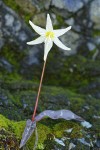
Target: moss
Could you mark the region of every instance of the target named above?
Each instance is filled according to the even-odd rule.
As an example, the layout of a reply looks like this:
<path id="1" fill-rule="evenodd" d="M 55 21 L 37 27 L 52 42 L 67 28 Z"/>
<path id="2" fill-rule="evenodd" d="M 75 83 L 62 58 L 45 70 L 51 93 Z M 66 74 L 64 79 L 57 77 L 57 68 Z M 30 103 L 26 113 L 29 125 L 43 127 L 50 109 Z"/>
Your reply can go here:
<path id="1" fill-rule="evenodd" d="M 8 6 L 17 11 L 21 10 L 20 9 L 20 7 L 14 2 L 16 1 L 8 0 L 4 0 L 4 1 Z"/>
<path id="2" fill-rule="evenodd" d="M 20 63 L 22 59 L 25 55 L 25 51 L 23 52 L 21 52 L 19 51 L 17 46 L 12 46 L 8 44 L 7 44 L 1 49 L 0 54 L 0 56 L 4 57 L 8 62 L 16 67 L 16 69 L 19 68 L 20 64 Z"/>
<path id="3" fill-rule="evenodd" d="M 10 122 L 9 120 L 4 117 L 5 116 L 0 115 L 0 128 L 1 128 L 5 127 L 3 128 L 7 129 Z"/>
<path id="4" fill-rule="evenodd" d="M 6 132 L 10 131 L 8 132 L 11 134 L 13 134 L 13 137 L 14 135 L 19 142 L 19 139 L 21 139 L 23 131 L 25 127 L 25 123 L 27 122 L 23 121 L 17 122 L 11 121 L 5 118 L 4 116 L 0 115 L 0 129 L 5 129 Z M 43 145 L 43 143 L 46 138 L 48 133 L 50 133 L 50 129 L 46 126 L 39 123 L 38 122 L 37 129 L 38 127 L 38 132 L 39 136 L 38 134 L 39 139 L 38 144 L 38 148 L 40 148 L 40 145 Z M 28 142 L 27 145 L 28 146 L 31 148 L 33 148 L 34 144 L 34 139 L 35 141 L 34 133 L 33 135 Z"/>
<path id="5" fill-rule="evenodd" d="M 12 84 L 16 82 L 18 83 L 19 82 L 23 80 L 22 76 L 16 72 L 19 70 L 15 70 L 17 71 L 14 71 L 11 73 L 6 72 L 3 77 L 3 78 L 5 82 L 6 83 L 11 85 Z"/>
<path id="6" fill-rule="evenodd" d="M 99 65 L 100 61 L 87 60 L 86 58 L 79 55 L 77 56 L 68 56 L 66 60 L 65 56 L 62 60 L 62 53 L 59 52 L 55 49 L 49 56 L 45 73 L 46 75 L 43 82 L 46 85 L 51 85 L 68 87 L 70 89 L 74 91 L 78 91 L 79 89 L 80 88 L 86 86 L 91 82 L 97 78 L 98 78 L 99 69 Z M 14 80 L 19 78 L 19 80 L 22 78 L 27 78 L 27 75 L 25 74 L 22 76 L 21 76 L 17 73 L 20 71 L 20 67 L 21 61 L 25 56 L 26 55 L 25 52 L 21 53 L 16 49 L 13 48 L 8 45 L 6 45 L 6 47 L 1 50 L 0 55 L 6 58 L 13 66 L 13 73 L 8 73 L 4 71 L 4 69 L 2 70 L 3 74 L 5 80 Z M 34 71 L 34 77 L 33 82 L 36 81 L 38 82 L 40 78 L 40 69 L 39 67 L 35 68 L 36 66 L 33 67 L 37 70 Z M 30 79 L 31 79 L 33 75 L 32 72 L 31 70 L 29 74 L 28 74 Z M 30 67 L 30 70 L 32 69 Z M 95 73 L 96 75 L 93 74 Z M 49 81 L 48 79 L 49 77 Z M 56 58 L 58 59 L 55 59 Z M 42 69 L 42 66 L 41 67 Z"/>
<path id="7" fill-rule="evenodd" d="M 61 25 L 64 25 L 64 20 L 61 16 L 57 15 L 56 18 L 58 22 L 55 26 L 54 24 L 54 29 L 58 29 L 61 28 Z"/>
<path id="8" fill-rule="evenodd" d="M 100 36 L 100 30 L 96 29 L 94 30 L 93 31 L 93 37 L 95 37 Z"/>
<path id="9" fill-rule="evenodd" d="M 5 69 L 5 67 L 1 65 L 0 68 L 1 70 L 0 74 L 0 78 L 1 82 L 4 82 L 2 83 L 6 82 L 10 83 L 14 81 L 14 82 L 18 81 L 22 81 L 23 79 L 23 78 L 19 73 L 21 65 L 20 66 L 21 62 L 25 56 L 26 55 L 26 51 L 22 52 L 19 51 L 17 46 L 16 45 L 14 46 L 13 44 L 13 46 L 9 44 L 7 44 L 1 49 L 0 54 L 1 58 L 3 58 L 11 64 L 11 71 Z"/>
<path id="10" fill-rule="evenodd" d="M 57 19 L 60 24 L 63 24 L 64 23 L 64 19 L 60 16 L 57 15 Z"/>
<path id="11" fill-rule="evenodd" d="M 59 123 L 54 126 L 53 131 L 54 135 L 58 138 L 60 138 L 66 136 L 70 137 L 71 138 L 81 138 L 82 136 L 82 132 L 81 134 L 82 127 L 77 123 L 70 121 L 64 121 L 61 123 Z M 69 133 L 67 133 L 67 130 L 72 128 L 73 129 L 71 133 L 70 132 L 70 136 Z"/>
<path id="12" fill-rule="evenodd" d="M 82 135 L 80 131 L 81 131 L 82 127 L 80 127 L 78 123 L 73 122 L 69 121 L 66 121 L 62 120 L 64 121 L 59 120 L 58 123 L 55 121 L 53 121 L 57 123 L 51 127 L 48 126 L 44 124 L 42 124 L 38 122 L 37 124 L 38 136 L 38 140 L 39 138 L 37 149 L 40 150 L 44 149 L 44 147 L 48 147 L 49 144 L 47 143 L 51 143 L 52 147 L 53 146 L 55 142 L 54 141 L 54 137 L 58 138 L 67 137 L 67 136 L 71 138 L 78 138 L 82 137 Z M 12 136 L 12 141 L 14 138 L 16 139 L 17 147 L 19 147 L 19 142 L 22 136 L 23 130 L 24 130 L 26 121 L 15 122 L 10 120 L 6 119 L 4 116 L 0 115 L 0 133 L 2 128 L 3 131 L 5 131 L 4 135 L 6 135 L 6 139 L 7 137 L 10 141 Z M 35 137 L 34 132 L 31 137 L 27 143 L 27 148 L 28 146 L 30 150 L 31 149 L 34 147 Z M 70 137 L 65 130 L 70 129 L 68 128 L 73 128 L 73 130 L 71 134 L 70 133 Z M 4 137 L 1 133 L 0 141 L 2 138 L 2 142 L 4 140 L 5 136 Z M 44 119 L 45 124 L 47 120 L 48 119 Z M 14 144 L 15 146 L 15 143 Z"/>
<path id="13" fill-rule="evenodd" d="M 64 58 L 61 62 L 61 66 L 57 67 L 56 60 L 51 56 L 50 56 L 55 62 L 48 60 L 46 71 L 45 81 L 44 83 L 49 82 L 46 78 L 49 74 L 49 78 L 50 82 L 53 81 L 55 82 L 55 85 L 65 85 L 65 87 L 47 86 L 43 86 L 42 89 L 39 102 L 38 109 L 38 114 L 42 111 L 46 109 L 51 109 L 55 110 L 60 109 L 69 109 L 82 117 L 86 120 L 93 124 L 93 129 L 90 131 L 95 133 L 96 136 L 99 136 L 99 126 L 100 122 L 99 119 L 93 119 L 93 115 L 99 116 L 100 114 L 99 110 L 100 102 L 99 100 L 92 97 L 85 93 L 83 96 L 83 94 L 79 94 L 78 89 L 80 87 L 84 87 L 82 86 L 86 85 L 97 78 L 99 70 L 98 71 L 99 65 L 99 61 L 94 62 L 90 60 L 88 60 L 83 57 L 77 56 L 68 57 L 67 59 Z M 0 73 L 1 92 L 2 94 L 0 100 L 2 105 L 0 109 L 0 113 L 9 118 L 9 119 L 20 120 L 31 118 L 31 116 L 33 112 L 33 105 L 34 107 L 38 88 L 38 83 L 31 81 L 25 80 L 22 76 L 17 73 L 11 73 L 13 74 L 6 73 L 6 75 L 4 75 Z M 64 122 L 61 124 L 58 123 L 61 121 L 51 121 L 51 118 L 50 121 L 46 120 L 45 119 L 42 123 L 44 124 L 38 124 L 40 125 L 40 130 L 38 126 L 39 133 L 41 129 L 42 131 L 42 125 L 44 125 L 45 130 L 48 130 L 46 135 L 44 135 L 44 140 L 39 142 L 38 147 L 38 149 L 42 149 L 46 145 L 42 142 L 44 141 L 47 143 L 51 141 L 45 138 L 49 135 L 49 130 L 45 127 L 50 128 L 50 134 L 52 134 L 56 137 L 60 137 L 59 138 L 63 135 L 69 136 L 65 131 L 64 133 L 63 129 L 66 129 L 73 127 L 74 129 L 70 136 L 73 138 L 81 137 L 83 136 L 80 125 L 74 122 Z M 9 126 L 9 120 L 6 121 L 3 117 L 2 125 L 3 123 L 6 129 L 8 129 L 8 125 L 10 130 L 10 131 L 14 132 L 15 136 L 21 136 L 22 132 L 20 133 L 19 133 L 21 125 L 17 127 L 18 124 L 22 124 L 22 131 L 25 125 L 25 122 L 19 123 L 21 122 L 15 123 L 13 122 L 11 128 L 11 122 Z M 57 69 L 57 72 L 53 72 L 52 67 L 50 67 L 50 72 L 47 70 L 49 66 L 53 66 L 55 70 Z M 69 70 L 70 66 L 74 71 L 71 73 Z M 9 59 L 7 55 L 4 53 L 7 58 L 13 62 L 13 59 Z M 8 99 L 2 99 L 2 95 Z M 18 133 L 16 131 L 15 133 L 15 128 L 19 130 Z M 61 131 L 59 130 L 62 125 L 63 128 Z M 33 138 L 31 141 L 33 141 L 31 144 L 32 146 L 34 142 Z M 78 81 L 80 81 L 80 85 L 78 85 Z M 89 107 L 89 109 L 85 108 L 85 106 Z M 43 129 L 43 134 L 45 134 L 44 130 Z M 55 53 L 55 57 L 58 57 Z M 54 145 L 54 140 L 52 142 Z M 78 62 L 76 61 L 74 60 L 78 60 Z M 92 73 L 96 73 L 96 75 L 94 74 Z M 68 84 L 69 82 L 70 80 L 70 84 Z M 1 125 L 1 121 L 0 119 L 0 123 Z M 7 124 L 4 122 L 8 122 Z M 41 140 L 41 136 L 40 134 L 40 138 Z M 59 62 L 60 58 L 58 59 Z M 15 65 L 16 67 L 16 62 Z M 94 72 L 92 71 L 95 70 Z M 68 76 L 65 75 L 67 74 Z"/>
<path id="14" fill-rule="evenodd" d="M 46 70 L 46 75 L 44 81 L 45 84 L 61 86 L 67 87 L 72 90 L 76 90 L 79 89 L 79 88 L 87 85 L 98 77 L 99 67 L 99 65 L 100 61 L 87 60 L 86 58 L 79 55 L 70 56 L 66 58 L 61 59 L 60 56 L 56 55 L 56 51 L 52 52 L 55 54 L 51 55 L 53 54 L 48 55 L 50 56 L 50 59 L 48 59 L 48 62 Z M 57 58 L 56 60 L 54 59 Z M 94 74 L 95 71 L 95 76 Z M 49 76 L 49 81 L 48 79 Z"/>
<path id="15" fill-rule="evenodd" d="M 51 109 L 55 110 L 62 109 L 69 109 L 83 117 L 86 117 L 86 119 L 92 119 L 92 114 L 99 116 L 99 107 L 98 109 L 99 104 L 99 100 L 92 97 L 90 97 L 87 95 L 77 94 L 74 90 L 72 91 L 65 88 L 57 87 L 43 86 L 42 89 L 40 97 L 38 109 L 38 113 L 46 109 Z M 16 78 L 15 81 L 13 80 L 8 81 L 10 80 L 3 81 L 5 82 L 1 84 L 1 92 L 4 97 L 6 97 L 5 101 L 4 99 L 3 101 L 1 97 L 1 102 L 3 103 L 3 107 L 1 107 L 0 112 L 1 113 L 7 117 L 8 117 L 11 119 L 20 120 L 26 117 L 26 118 L 31 116 L 33 111 L 33 106 L 35 105 L 35 101 L 37 93 L 38 88 L 38 84 L 36 84 L 32 81 L 22 80 L 20 79 L 16 80 Z M 89 106 L 89 110 L 84 112 L 84 114 L 83 115 L 82 109 L 83 111 L 85 106 Z M 20 116 L 19 114 L 20 111 Z"/>

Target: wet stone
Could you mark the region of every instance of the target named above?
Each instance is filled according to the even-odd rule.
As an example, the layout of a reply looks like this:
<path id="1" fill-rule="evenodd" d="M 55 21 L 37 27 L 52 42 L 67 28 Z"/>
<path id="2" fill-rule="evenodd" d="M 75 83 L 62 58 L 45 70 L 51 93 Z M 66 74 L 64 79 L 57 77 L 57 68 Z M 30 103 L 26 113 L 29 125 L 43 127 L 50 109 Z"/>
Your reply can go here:
<path id="1" fill-rule="evenodd" d="M 70 0 L 63 0 L 55 1 L 57 0 L 52 0 L 52 5 L 56 7 L 61 9 L 65 9 L 69 11 L 70 12 L 76 12 L 84 6 L 84 4 L 85 4 L 89 1 L 87 0 L 83 0 L 85 1 L 81 0 L 76 0 L 78 1 Z"/>
<path id="2" fill-rule="evenodd" d="M 95 28 L 98 29 L 100 29 L 100 25 L 99 27 L 100 21 L 100 14 L 99 16 L 100 12 L 100 8 L 99 10 L 100 6 L 100 1 L 98 0 L 94 1 L 91 3 L 90 15 L 92 20 L 95 24 Z"/>
<path id="3" fill-rule="evenodd" d="M 98 138 L 96 144 L 97 147 L 100 148 L 100 138 Z"/>
<path id="4" fill-rule="evenodd" d="M 6 14 L 5 17 L 5 25 L 8 26 L 12 27 L 14 22 L 14 17 L 12 15 L 8 14 Z"/>
<path id="5" fill-rule="evenodd" d="M 5 58 L 1 58 L 0 61 L 0 66 L 8 70 L 8 72 L 12 72 L 13 68 L 13 67 Z"/>

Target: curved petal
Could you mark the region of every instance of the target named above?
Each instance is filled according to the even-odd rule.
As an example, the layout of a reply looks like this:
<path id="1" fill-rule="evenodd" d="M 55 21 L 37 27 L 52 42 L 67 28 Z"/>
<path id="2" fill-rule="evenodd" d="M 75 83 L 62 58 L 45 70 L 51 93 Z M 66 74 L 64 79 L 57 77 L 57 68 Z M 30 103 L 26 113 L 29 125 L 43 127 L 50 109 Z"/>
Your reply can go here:
<path id="1" fill-rule="evenodd" d="M 64 34 L 71 29 L 71 26 L 68 27 L 64 29 L 53 30 L 55 31 L 52 32 L 54 32 L 56 37 L 58 37 Z"/>
<path id="2" fill-rule="evenodd" d="M 67 50 L 71 50 L 71 49 L 67 47 L 56 37 L 54 40 L 54 43 L 59 47 L 62 49 Z"/>
<path id="3" fill-rule="evenodd" d="M 36 32 L 40 35 L 44 35 L 46 30 L 38 26 L 37 26 L 30 21 L 29 22 L 29 23 Z"/>
<path id="4" fill-rule="evenodd" d="M 32 45 L 39 44 L 43 42 L 44 42 L 44 38 L 45 37 L 41 36 L 36 39 L 32 41 L 26 43 L 29 45 Z"/>
<path id="5" fill-rule="evenodd" d="M 51 30 L 49 31 L 53 30 L 52 22 L 49 14 L 47 14 L 47 19 L 46 26 L 46 30 Z"/>
<path id="6" fill-rule="evenodd" d="M 53 45 L 53 43 L 51 39 L 46 39 L 45 43 L 44 54 L 44 61 L 46 61 L 47 56 L 49 52 Z"/>

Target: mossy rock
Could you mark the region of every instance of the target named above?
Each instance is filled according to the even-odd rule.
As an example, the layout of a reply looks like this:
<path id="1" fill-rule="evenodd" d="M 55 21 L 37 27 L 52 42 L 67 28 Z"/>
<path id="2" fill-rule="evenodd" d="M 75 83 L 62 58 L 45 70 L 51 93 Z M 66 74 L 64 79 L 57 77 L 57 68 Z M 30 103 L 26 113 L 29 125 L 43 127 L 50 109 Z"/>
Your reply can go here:
<path id="1" fill-rule="evenodd" d="M 50 53 L 48 58 L 46 71 L 46 75 L 44 79 L 44 83 L 48 85 L 54 85 L 54 84 L 58 86 L 58 85 L 66 87 L 64 86 L 66 86 L 72 89 L 76 89 L 76 90 L 84 86 L 87 86 L 90 82 L 95 81 L 99 78 L 100 71 L 100 67 L 99 66 L 100 62 L 99 60 L 93 61 L 95 60 L 88 59 L 82 56 L 78 55 L 70 56 L 66 58 L 62 58 L 62 55 L 57 53 L 56 55 L 56 51 L 52 52 L 52 54 Z M 48 79 L 49 76 L 49 81 Z"/>
<path id="2" fill-rule="evenodd" d="M 13 142 L 14 143 L 13 146 L 15 147 L 16 145 L 16 150 L 19 146 L 19 140 L 21 140 L 22 134 L 25 127 L 25 123 L 27 122 L 24 121 L 16 122 L 6 119 L 4 116 L 0 115 L 0 134 L 1 132 L 0 137 L 0 142 L 2 143 L 2 147 L 4 143 L 5 144 L 4 142 L 3 144 L 4 138 L 5 140 L 8 139 L 13 141 L 11 141 L 9 142 L 8 145 L 10 147 L 9 143 Z M 44 140 L 46 139 L 48 133 L 49 135 L 50 131 L 49 127 L 46 126 L 40 123 L 39 122 L 37 127 L 38 129 L 38 133 L 39 133 L 38 135 L 39 139 L 38 144 L 40 148 L 40 145 L 43 145 Z M 34 133 L 27 144 L 27 147 L 28 145 L 31 150 L 34 145 L 34 142 L 35 138 Z M 15 144 L 13 140 L 14 139 L 16 139 L 16 142 Z M 12 145 L 11 146 L 12 148 Z"/>
<path id="3" fill-rule="evenodd" d="M 54 49 L 49 55 L 46 67 L 44 81 L 42 82 L 46 85 L 60 86 L 67 87 L 72 90 L 80 92 L 82 88 L 87 86 L 92 82 L 99 82 L 100 68 L 99 66 L 100 62 L 99 60 L 93 61 L 95 60 L 88 59 L 82 56 L 78 55 L 71 56 L 67 57 L 67 58 L 63 56 L 63 53 L 59 52 L 54 46 Z M 23 79 L 24 80 L 31 79 L 31 81 L 35 82 L 39 82 L 39 81 L 41 74 L 43 63 L 42 61 L 41 64 L 37 65 L 28 66 L 22 63 L 27 54 L 27 50 L 23 51 L 25 52 L 21 52 L 17 49 L 19 48 L 15 48 L 9 45 L 6 45 L 1 51 L 0 53 L 1 57 L 5 58 L 13 67 L 12 72 L 7 72 L 7 70 L 3 68 L 5 67 L 0 67 L 1 71 L 0 75 L 3 79 L 7 80 L 7 76 L 8 78 L 8 80 L 12 78 L 14 80 L 16 80 L 18 77 Z M 97 86 L 98 89 L 96 90 L 100 90 Z M 24 72 L 23 74 L 20 72 Z M 93 92 L 92 90 L 91 94 Z M 33 70 L 31 69 L 34 68 Z M 26 71 L 25 69 L 26 67 Z M 33 77 L 34 75 L 34 79 Z"/>
<path id="4" fill-rule="evenodd" d="M 85 95 L 77 93 L 74 91 L 69 90 L 65 88 L 49 86 L 43 86 L 41 92 L 38 108 L 37 112 L 38 114 L 43 111 L 47 109 L 55 110 L 64 109 L 68 109 L 74 112 L 78 115 L 91 122 L 98 128 L 99 124 L 99 120 L 93 118 L 94 114 L 95 116 L 99 116 L 100 114 L 99 107 L 100 103 L 99 99 L 97 99 L 88 95 Z M 38 88 L 38 84 L 37 84 L 32 81 L 25 80 L 23 81 L 20 79 L 19 79 L 15 81 L 14 80 L 10 81 L 9 80 L 3 81 L 1 83 L 1 91 L 0 98 L 1 106 L 0 113 L 9 118 L 9 119 L 20 120 L 30 118 L 33 112 L 33 107 L 35 104 Z M 95 125 L 95 121 L 97 122 Z M 19 114 L 20 112 L 20 116 Z"/>
<path id="5" fill-rule="evenodd" d="M 83 136 L 81 133 L 79 136 L 79 133 L 82 128 L 79 124 L 79 123 L 74 122 L 70 121 L 66 121 L 62 120 L 61 119 L 56 122 L 56 120 L 47 119 L 43 119 L 43 120 L 40 124 L 40 122 L 37 123 L 38 137 L 38 143 L 37 150 L 41 150 L 47 148 L 48 146 L 48 142 L 50 145 L 50 142 L 54 144 L 58 144 L 53 140 L 56 138 L 61 138 L 65 136 L 69 136 L 66 131 L 66 134 L 64 133 L 66 129 L 73 128 L 73 132 L 72 132 L 70 137 L 75 138 L 79 138 Z M 7 148 L 12 149 L 10 148 L 15 148 L 17 150 L 19 149 L 19 145 L 22 135 L 23 131 L 25 127 L 26 121 L 24 121 L 16 122 L 12 120 L 12 121 L 8 119 L 1 115 L 0 116 L 0 141 L 2 150 L 5 144 Z M 31 137 L 27 143 L 26 146 L 29 147 L 30 150 L 34 147 L 35 138 L 35 134 L 33 133 Z M 48 126 L 47 124 L 48 121 Z M 51 125 L 50 123 L 51 121 Z"/>
<path id="6" fill-rule="evenodd" d="M 26 0 L 22 1 L 24 0 L 13 0 L 15 1 L 9 0 L 4 0 L 4 3 L 15 11 L 19 16 L 23 18 L 26 22 L 27 24 L 29 21 L 31 17 L 32 19 L 32 16 L 36 13 L 37 9 L 35 5 L 34 5 L 30 2 Z"/>

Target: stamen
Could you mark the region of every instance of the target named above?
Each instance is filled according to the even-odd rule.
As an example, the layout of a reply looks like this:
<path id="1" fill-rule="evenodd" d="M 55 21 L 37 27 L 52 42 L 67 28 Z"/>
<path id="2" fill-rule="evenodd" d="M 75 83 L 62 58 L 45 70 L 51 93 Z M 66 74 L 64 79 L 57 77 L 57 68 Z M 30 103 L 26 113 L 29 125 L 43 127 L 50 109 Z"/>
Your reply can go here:
<path id="1" fill-rule="evenodd" d="M 46 32 L 46 36 L 45 34 L 46 38 L 54 38 L 54 33 L 50 31 Z"/>

